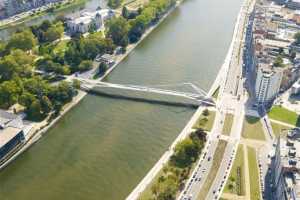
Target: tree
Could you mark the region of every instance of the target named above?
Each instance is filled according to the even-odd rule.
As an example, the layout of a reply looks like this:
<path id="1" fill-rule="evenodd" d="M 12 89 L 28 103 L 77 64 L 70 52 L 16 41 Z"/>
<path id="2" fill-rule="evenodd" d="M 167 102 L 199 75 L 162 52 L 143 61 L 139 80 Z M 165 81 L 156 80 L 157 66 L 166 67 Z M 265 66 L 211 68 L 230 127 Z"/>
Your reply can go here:
<path id="1" fill-rule="evenodd" d="M 233 192 L 234 186 L 231 182 L 230 184 L 229 182 L 228 189 Z"/>
<path id="2" fill-rule="evenodd" d="M 174 154 L 171 158 L 171 162 L 172 162 L 174 166 L 181 167 L 185 167 L 189 165 L 196 160 L 197 155 L 198 156 L 200 148 L 197 143 L 194 143 L 190 138 L 186 138 L 188 139 L 185 139 L 176 145 Z"/>
<path id="3" fill-rule="evenodd" d="M 81 84 L 79 80 L 74 79 L 72 85 L 75 89 L 80 89 Z"/>
<path id="4" fill-rule="evenodd" d="M 4 41 L 0 40 L 0 56 L 4 56 L 6 53 L 6 43 Z"/>
<path id="5" fill-rule="evenodd" d="M 98 71 L 98 73 L 101 74 L 105 73 L 108 67 L 106 63 L 102 62 L 99 64 Z"/>
<path id="6" fill-rule="evenodd" d="M 208 108 L 207 110 L 206 108 L 203 112 L 204 117 L 205 116 L 208 116 L 209 114 Z"/>
<path id="7" fill-rule="evenodd" d="M 281 56 L 277 56 L 273 64 L 274 67 L 284 67 L 283 60 Z"/>
<path id="8" fill-rule="evenodd" d="M 176 182 L 173 178 L 167 178 L 166 180 L 161 186 L 158 196 L 157 195 L 157 200 L 175 200 L 176 198 L 176 194 L 178 190 L 178 186 Z"/>
<path id="9" fill-rule="evenodd" d="M 110 8 L 115 9 L 119 7 L 120 7 L 121 3 L 122 5 L 122 0 L 108 0 L 108 4 L 107 4 Z"/>
<path id="10" fill-rule="evenodd" d="M 129 15 L 129 12 L 126 6 L 123 6 L 122 11 L 122 17 L 126 19 L 128 19 Z"/>
<path id="11" fill-rule="evenodd" d="M 112 18 L 109 22 L 108 20 L 107 27 L 108 27 L 107 36 L 108 37 L 112 38 L 113 42 L 118 46 L 126 47 L 128 44 L 128 36 L 129 26 L 126 20 L 122 17 L 114 17 L 116 18 Z"/>
<path id="12" fill-rule="evenodd" d="M 78 70 L 81 72 L 86 71 L 92 69 L 93 65 L 93 61 L 89 60 L 83 60 L 78 67 Z"/>
<path id="13" fill-rule="evenodd" d="M 56 40 L 61 38 L 63 34 L 64 30 L 64 28 L 62 22 L 56 22 L 58 23 L 54 24 L 44 32 L 44 41 L 47 42 L 52 42 Z"/>
<path id="14" fill-rule="evenodd" d="M 19 76 L 23 77 L 27 77 L 31 76 L 33 67 L 34 60 L 33 56 L 29 55 L 25 52 L 19 49 L 15 50 L 13 50 L 10 55 L 16 62 L 19 66 L 15 69 Z"/>
<path id="15" fill-rule="evenodd" d="M 30 106 L 27 111 L 28 117 L 33 120 L 40 120 L 42 116 L 42 108 L 39 100 L 37 99 L 35 99 Z"/>
<path id="16" fill-rule="evenodd" d="M 27 110 L 31 105 L 34 100 L 35 102 L 36 97 L 35 99 L 35 96 L 27 91 L 24 91 L 20 97 L 19 99 L 19 103 L 24 106 L 26 107 Z"/>
<path id="17" fill-rule="evenodd" d="M 41 110 L 43 114 L 47 114 L 51 111 L 53 107 L 52 108 L 52 104 L 51 102 L 47 96 L 43 96 L 40 101 L 41 109 Z"/>
<path id="18" fill-rule="evenodd" d="M 295 42 L 298 46 L 300 43 L 300 32 L 297 32 L 294 36 Z"/>
<path id="19" fill-rule="evenodd" d="M 47 43 L 52 42 L 62 37 L 64 30 L 63 22 L 58 20 L 55 21 L 55 23 L 52 23 L 48 20 L 44 20 L 43 23 L 38 26 L 31 26 L 31 30 L 33 34 L 37 37 L 39 42 L 42 43 Z"/>
<path id="20" fill-rule="evenodd" d="M 32 73 L 33 57 L 27 54 L 23 51 L 19 49 L 15 50 L 12 50 L 10 54 L 3 57 L 0 61 L 0 81 L 11 80 L 15 74 L 15 76 L 25 77 L 29 77 Z"/>
<path id="21" fill-rule="evenodd" d="M 13 75 L 18 71 L 19 65 L 16 61 L 12 56 L 4 56 L 0 61 L 0 75 L 1 81 L 6 81 L 12 79 Z"/>
<path id="22" fill-rule="evenodd" d="M 21 90 L 18 86 L 15 81 L 11 80 L 10 81 L 6 81 L 1 84 L 0 87 L 0 107 L 5 108 L 7 108 L 16 103 L 17 103 L 20 92 L 21 94 Z"/>
<path id="23" fill-rule="evenodd" d="M 13 34 L 9 41 L 8 40 L 7 49 L 11 50 L 12 49 L 20 49 L 25 51 L 30 50 L 37 44 L 36 38 L 34 36 L 31 31 L 27 30 L 23 31 L 22 32 Z"/>
<path id="24" fill-rule="evenodd" d="M 62 81 L 55 87 L 53 87 L 51 91 L 49 96 L 51 97 L 52 101 L 54 101 L 58 102 L 62 104 L 64 104 L 71 101 L 73 97 L 76 93 L 76 92 L 71 85 L 64 81 Z"/>

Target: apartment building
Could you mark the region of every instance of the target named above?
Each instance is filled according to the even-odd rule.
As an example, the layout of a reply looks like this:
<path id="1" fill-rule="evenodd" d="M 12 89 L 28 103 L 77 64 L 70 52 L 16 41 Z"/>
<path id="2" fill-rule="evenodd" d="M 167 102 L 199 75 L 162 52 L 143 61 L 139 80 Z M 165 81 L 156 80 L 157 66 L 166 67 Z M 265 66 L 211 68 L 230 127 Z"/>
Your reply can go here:
<path id="1" fill-rule="evenodd" d="M 300 200 L 300 176 L 299 172 L 300 166 L 300 147 L 299 134 L 298 130 L 290 130 L 287 136 L 279 138 L 276 145 L 275 154 L 273 158 L 270 166 L 272 181 L 272 187 L 274 200 Z"/>
<path id="2" fill-rule="evenodd" d="M 50 3 L 54 3 L 59 2 L 64 0 L 0 0 L 0 18 L 4 18 L 12 16 L 29 10 L 43 6 Z"/>
<path id="3" fill-rule="evenodd" d="M 279 91 L 283 74 L 283 70 L 281 68 L 277 68 L 271 67 L 268 65 L 262 66 L 262 64 L 261 63 L 257 70 L 257 73 L 255 87 L 256 98 L 258 103 L 266 105 L 272 102 L 275 98 Z"/>

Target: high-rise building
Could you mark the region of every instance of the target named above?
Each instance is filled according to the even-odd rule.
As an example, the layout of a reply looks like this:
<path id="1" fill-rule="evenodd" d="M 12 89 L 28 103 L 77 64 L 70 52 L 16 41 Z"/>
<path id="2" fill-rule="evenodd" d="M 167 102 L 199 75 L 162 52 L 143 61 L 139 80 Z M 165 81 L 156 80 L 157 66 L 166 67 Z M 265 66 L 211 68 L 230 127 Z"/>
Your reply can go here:
<path id="1" fill-rule="evenodd" d="M 259 63 L 257 70 L 256 80 L 255 87 L 256 99 L 259 104 L 266 105 L 272 102 L 275 98 L 279 91 L 283 74 L 283 69 L 279 68 L 272 67 L 267 64 L 263 65 Z"/>
<path id="2" fill-rule="evenodd" d="M 299 156 L 300 149 L 299 132 L 295 135 L 290 131 L 288 136 L 283 138 L 279 138 L 276 145 L 275 154 L 270 165 L 272 181 L 273 199 L 276 200 L 296 200 L 300 199 L 300 176 L 299 172 L 300 168 L 300 162 L 299 164 L 300 154 Z"/>

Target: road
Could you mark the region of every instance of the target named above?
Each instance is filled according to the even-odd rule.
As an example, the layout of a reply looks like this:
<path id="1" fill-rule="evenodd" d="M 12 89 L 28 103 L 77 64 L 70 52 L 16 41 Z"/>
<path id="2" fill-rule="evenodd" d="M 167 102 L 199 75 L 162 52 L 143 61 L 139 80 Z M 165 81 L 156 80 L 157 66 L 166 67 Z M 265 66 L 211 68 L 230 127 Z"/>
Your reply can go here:
<path id="1" fill-rule="evenodd" d="M 243 52 L 245 44 L 244 44 L 246 33 L 246 29 L 245 25 L 248 25 L 248 19 L 254 7 L 254 2 L 251 0 L 246 0 L 240 11 L 235 28 L 232 41 L 225 63 L 227 67 L 226 73 L 224 73 L 223 81 L 220 86 L 220 93 L 216 103 L 217 105 L 217 109 L 216 116 L 213 127 L 208 139 L 207 146 L 204 150 L 199 161 L 196 166 L 190 178 L 187 183 L 185 188 L 179 197 L 180 200 L 197 200 L 200 192 L 212 167 L 219 167 L 217 166 L 212 166 L 212 158 L 214 157 L 217 146 L 221 136 L 226 113 L 234 114 L 234 118 L 231 130 L 220 166 L 208 193 L 206 195 L 206 200 L 219 199 L 221 195 L 229 175 L 237 149 L 241 136 L 242 128 L 245 112 L 245 105 L 248 98 L 244 89 L 245 81 L 243 77 Z"/>
<path id="2" fill-rule="evenodd" d="M 46 11 L 46 10 L 56 6 L 57 5 L 64 5 L 71 2 L 70 0 L 66 0 L 56 3 L 49 3 L 46 5 L 36 8 L 34 8 L 30 10 L 17 14 L 5 19 L 0 20 L 0 26 L 3 26 L 8 25 L 12 23 L 17 22 L 37 12 L 42 12 Z"/>

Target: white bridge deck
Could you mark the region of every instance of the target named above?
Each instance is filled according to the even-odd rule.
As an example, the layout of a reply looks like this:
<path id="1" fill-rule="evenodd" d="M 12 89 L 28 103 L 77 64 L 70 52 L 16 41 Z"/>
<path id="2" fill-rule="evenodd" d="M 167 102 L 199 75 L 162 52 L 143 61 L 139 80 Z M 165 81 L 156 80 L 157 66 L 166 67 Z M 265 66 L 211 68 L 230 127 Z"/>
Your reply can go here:
<path id="1" fill-rule="evenodd" d="M 154 93 L 172 96 L 177 96 L 187 98 L 195 101 L 199 103 L 199 104 L 204 103 L 210 105 L 215 106 L 215 104 L 212 98 L 208 97 L 207 93 L 200 88 L 195 85 L 191 83 L 186 83 L 176 84 L 179 85 L 188 85 L 192 87 L 192 88 L 197 91 L 195 93 L 191 92 L 184 92 L 172 90 L 157 88 L 145 86 L 133 85 L 118 84 L 99 81 L 95 80 L 85 79 L 78 78 L 78 79 L 82 84 L 82 88 L 89 90 L 90 90 L 95 87 L 110 88 L 115 88 L 127 90 L 138 91 L 145 92 Z M 167 85 L 160 85 L 163 86 L 169 86 Z M 171 86 L 173 85 L 168 85 Z"/>

